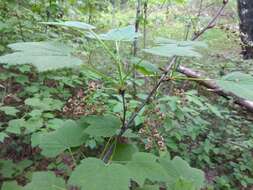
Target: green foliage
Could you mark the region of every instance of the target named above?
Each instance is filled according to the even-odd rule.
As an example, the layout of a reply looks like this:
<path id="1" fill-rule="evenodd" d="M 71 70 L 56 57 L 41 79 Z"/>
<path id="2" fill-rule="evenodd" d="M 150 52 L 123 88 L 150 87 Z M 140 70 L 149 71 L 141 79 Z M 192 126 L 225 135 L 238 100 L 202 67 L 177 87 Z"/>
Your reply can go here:
<path id="1" fill-rule="evenodd" d="M 1 106 L 0 109 L 0 111 L 4 112 L 6 115 L 15 116 L 16 116 L 16 114 L 20 111 L 14 107 L 8 106 Z"/>
<path id="2" fill-rule="evenodd" d="M 90 125 L 85 129 L 85 133 L 86 133 L 92 136 L 105 137 L 110 137 L 115 135 L 118 129 L 120 129 L 121 125 L 121 124 L 120 120 L 116 117 L 112 115 L 106 115 L 104 116 L 89 116 L 86 118 L 86 122 Z"/>
<path id="3" fill-rule="evenodd" d="M 162 38 L 158 38 L 157 41 L 158 46 L 142 50 L 147 53 L 149 53 L 155 55 L 167 57 L 177 56 L 188 57 L 201 57 L 201 55 L 197 52 L 196 51 L 196 47 L 206 47 L 206 45 L 202 42 L 196 42 L 182 41 L 178 41 Z"/>
<path id="4" fill-rule="evenodd" d="M 229 92 L 231 92 L 242 98 L 246 99 L 247 100 L 253 101 L 253 78 L 250 74 L 246 74 L 239 72 L 234 72 L 222 77 L 220 80 L 216 80 L 217 84 L 226 91 Z"/>
<path id="5" fill-rule="evenodd" d="M 128 170 L 123 166 L 119 164 L 111 164 L 107 165 L 103 163 L 104 162 L 100 160 L 95 158 L 87 158 L 81 162 L 73 172 L 70 177 L 69 182 L 70 185 L 81 187 L 82 190 L 88 189 L 93 190 L 102 190 L 100 189 L 109 190 L 128 190 L 130 185 L 130 174 Z"/>
<path id="6" fill-rule="evenodd" d="M 192 168 L 189 166 L 187 162 L 183 160 L 179 157 L 175 157 L 174 159 L 170 161 L 162 158 L 160 161 L 162 166 L 163 166 L 168 173 L 169 177 L 169 186 L 174 188 L 175 190 L 184 189 L 200 189 L 205 186 L 204 185 L 205 178 L 204 176 L 204 172 L 198 169 Z"/>
<path id="7" fill-rule="evenodd" d="M 88 30 L 95 29 L 95 27 L 89 24 L 83 23 L 85 22 L 71 21 L 66 21 L 64 22 L 43 22 L 40 24 L 53 25 L 58 26 L 62 26 L 74 28 L 85 30 Z"/>
<path id="8" fill-rule="evenodd" d="M 135 153 L 133 156 L 131 161 L 127 163 L 126 167 L 128 168 L 131 174 L 133 180 L 137 182 L 141 187 L 143 186 L 146 180 L 149 180 L 153 182 L 164 182 L 167 180 L 167 176 L 166 172 L 163 168 L 158 162 L 157 164 L 157 157 L 151 154 L 145 153 Z"/>
<path id="9" fill-rule="evenodd" d="M 106 33 L 102 34 L 100 34 L 97 36 L 93 35 L 95 34 L 89 33 L 87 36 L 91 38 L 95 39 L 97 38 L 101 40 L 118 41 L 122 41 L 129 42 L 133 41 L 139 37 L 141 36 L 141 34 L 136 32 L 135 31 L 135 27 L 133 26 L 128 26 L 126 27 L 125 27 L 114 29 L 111 30 Z"/>
<path id="10" fill-rule="evenodd" d="M 34 173 L 33 173 L 31 182 L 27 184 L 24 188 L 24 190 L 35 190 L 33 189 L 42 190 L 52 190 L 65 189 L 65 184 L 64 180 L 58 177 L 57 178 L 53 172 L 36 172 Z"/>
<path id="11" fill-rule="evenodd" d="M 85 140 L 86 137 L 84 133 L 85 129 L 85 126 L 79 126 L 73 121 L 65 121 L 63 126 L 59 128 L 55 131 L 48 133 L 42 133 L 34 134 L 32 138 L 32 143 L 33 147 L 38 145 L 42 150 L 41 154 L 42 153 L 44 156 L 50 157 L 54 157 L 66 150 L 70 151 L 72 147 L 77 147 L 83 144 Z"/>
<path id="12" fill-rule="evenodd" d="M 56 42 L 25 42 L 21 43 L 10 44 L 8 47 L 12 49 L 15 53 L 8 54 L 0 57 L 0 63 L 5 63 L 10 65 L 25 64 L 31 64 L 35 66 L 40 72 L 44 71 L 53 70 L 66 67 L 73 67 L 78 66 L 82 64 L 81 60 L 71 55 L 72 49 L 64 44 Z"/>
<path id="13" fill-rule="evenodd" d="M 252 75 L 250 62 L 241 62 L 236 56 L 237 44 L 226 39 L 227 34 L 219 29 L 215 29 L 204 35 L 201 42 L 184 41 L 180 40 L 202 28 L 213 11 L 212 7 L 206 11 L 195 12 L 200 9 L 199 2 L 179 0 L 159 0 L 141 1 L 148 3 L 146 29 L 139 28 L 144 34 L 146 45 L 152 47 L 153 43 L 150 39 L 154 38 L 154 47 L 144 49 L 150 56 L 137 52 L 137 57 L 132 55 L 133 43 L 137 49 L 142 49 L 142 40 L 140 33 L 135 32 L 135 27 L 130 24 L 135 22 L 133 6 L 137 2 L 121 1 L 121 10 L 118 3 L 111 5 L 111 1 L 78 1 L 74 0 L 64 1 L 33 1 L 27 0 L 19 2 L 0 2 L 0 30 L 1 34 L 0 53 L 5 53 L 0 58 L 0 106 L 0 166 L 1 190 L 63 190 L 80 188 L 82 189 L 101 190 L 157 190 L 161 188 L 171 190 L 190 190 L 209 189 L 210 185 L 217 189 L 249 189 L 253 184 L 252 177 L 253 173 L 252 150 L 253 146 L 252 121 L 248 113 L 230 111 L 232 105 L 225 100 L 212 95 L 198 87 L 198 91 L 192 89 L 195 85 L 182 76 L 175 71 L 179 64 L 188 64 L 194 68 L 203 69 L 213 76 L 239 70 L 229 74 L 216 81 L 223 89 L 240 97 L 252 100 Z M 117 136 L 155 85 L 163 71 L 165 60 L 173 56 L 180 56 L 170 73 L 170 78 L 163 83 L 140 112 L 122 136 Z M 210 5 L 218 6 L 218 1 L 203 1 L 203 7 Z M 102 161 L 109 149 L 112 153 L 107 164 Z M 77 21 L 61 21 L 59 20 L 87 20 L 88 24 Z M 24 64 L 30 64 L 36 67 L 39 73 L 30 66 Z M 228 26 L 229 17 L 223 17 Z M 154 36 L 167 36 L 167 38 L 156 38 Z M 9 53 L 7 43 L 13 52 Z M 150 55 L 162 56 L 166 59 L 156 57 Z M 144 149 L 151 153 L 143 153 Z M 89 23 L 95 23 L 96 28 Z M 207 44 L 212 45 L 207 50 Z M 235 57 L 231 58 L 231 51 Z M 176 36 L 177 40 L 171 39 Z"/>

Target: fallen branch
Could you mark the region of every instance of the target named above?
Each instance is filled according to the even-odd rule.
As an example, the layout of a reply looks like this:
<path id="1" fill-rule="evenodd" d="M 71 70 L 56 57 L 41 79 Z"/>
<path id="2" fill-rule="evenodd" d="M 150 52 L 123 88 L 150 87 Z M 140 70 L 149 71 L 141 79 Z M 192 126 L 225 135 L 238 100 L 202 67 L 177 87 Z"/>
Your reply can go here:
<path id="1" fill-rule="evenodd" d="M 248 111 L 253 112 L 253 102 L 239 97 L 233 93 L 224 91 L 214 80 L 206 78 L 206 75 L 202 73 L 191 69 L 181 65 L 181 66 L 178 67 L 177 71 L 187 76 L 187 77 L 199 79 L 195 81 L 213 91 L 211 92 L 213 92 L 222 96 L 226 98 L 227 99 L 231 99 L 231 97 L 234 98 L 234 103 L 235 103 L 247 109 Z M 201 80 L 202 79 L 204 80 Z"/>

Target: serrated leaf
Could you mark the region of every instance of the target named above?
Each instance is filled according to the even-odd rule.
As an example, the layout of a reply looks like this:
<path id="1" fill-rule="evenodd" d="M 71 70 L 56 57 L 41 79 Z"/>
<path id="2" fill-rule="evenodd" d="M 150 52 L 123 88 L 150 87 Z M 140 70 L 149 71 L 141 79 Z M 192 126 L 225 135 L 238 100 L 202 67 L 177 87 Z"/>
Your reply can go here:
<path id="1" fill-rule="evenodd" d="M 16 114 L 20 111 L 14 107 L 10 106 L 2 106 L 1 108 L 0 106 L 0 111 L 4 112 L 6 115 L 15 116 L 16 116 Z"/>
<path id="2" fill-rule="evenodd" d="M 45 71 L 58 69 L 67 67 L 71 67 L 78 66 L 82 64 L 81 60 L 77 58 L 72 56 L 71 53 L 72 52 L 71 48 L 61 43 L 55 42 L 24 42 L 20 43 L 16 43 L 8 45 L 14 52 L 6 55 L 0 56 L 0 63 L 4 64 L 5 63 L 11 65 L 27 64 L 31 64 L 35 66 L 41 72 Z"/>
<path id="3" fill-rule="evenodd" d="M 169 177 L 168 180 L 169 189 L 175 186 L 178 182 L 179 179 L 182 179 L 188 182 L 187 184 L 189 184 L 189 182 L 191 182 L 195 189 L 199 189 L 204 186 L 204 182 L 205 178 L 204 176 L 204 172 L 198 169 L 190 167 L 188 163 L 179 157 L 176 157 L 172 160 L 170 160 L 163 158 L 160 159 L 160 162 L 163 167 L 166 171 Z"/>
<path id="4" fill-rule="evenodd" d="M 81 190 L 129 190 L 130 182 L 130 176 L 129 172 L 125 166 L 118 164 L 111 164 L 105 165 L 102 160 L 101 160 L 94 158 L 88 158 L 84 160 L 83 160 L 80 165 L 78 165 L 72 173 L 68 182 L 70 186 L 71 185 L 81 187 Z"/>
<path id="5" fill-rule="evenodd" d="M 38 145 L 42 150 L 41 154 L 48 157 L 54 157 L 67 150 L 73 147 L 77 147 L 84 143 L 86 136 L 84 132 L 85 127 L 79 126 L 73 121 L 69 120 L 65 122 L 63 126 L 59 128 L 55 131 L 48 133 L 46 133 L 36 134 L 32 136 L 32 143 L 33 147 Z"/>
<path id="6" fill-rule="evenodd" d="M 141 34 L 136 32 L 135 31 L 135 27 L 130 25 L 130 26 L 119 28 L 113 29 L 107 32 L 107 33 L 96 35 L 98 36 L 94 36 L 94 34 L 90 33 L 88 33 L 87 37 L 95 39 L 98 37 L 100 40 L 117 41 L 122 41 L 129 42 L 133 41 L 139 37 L 141 36 Z"/>
<path id="7" fill-rule="evenodd" d="M 168 179 L 166 171 L 162 168 L 162 167 L 157 161 L 157 157 L 152 154 L 148 153 L 143 153 L 139 152 L 134 154 L 132 160 L 126 164 L 126 166 L 130 171 L 132 179 L 133 180 L 137 182 L 141 187 L 143 186 L 146 180 L 149 180 L 153 182 L 164 182 Z"/>
<path id="8" fill-rule="evenodd" d="M 24 189 L 27 190 L 53 190 L 66 189 L 66 186 L 64 181 L 62 178 L 56 177 L 54 173 L 52 172 L 34 172 L 32 176 L 32 181 L 28 184 L 26 185 Z"/>
<path id="9" fill-rule="evenodd" d="M 216 83 L 224 90 L 228 92 L 234 93 L 236 95 L 247 100 L 253 101 L 253 78 L 251 75 L 242 73 L 240 72 L 233 72 L 223 77 L 219 80 L 216 80 Z"/>
<path id="10" fill-rule="evenodd" d="M 41 22 L 41 24 L 51 25 L 60 26 L 71 27 L 80 29 L 85 30 L 90 30 L 95 29 L 95 27 L 89 24 L 83 22 L 75 21 L 67 21 L 63 22 Z"/>
<path id="11" fill-rule="evenodd" d="M 111 115 L 98 116 L 92 115 L 94 116 L 88 116 L 86 119 L 86 121 L 89 125 L 85 131 L 85 133 L 95 137 L 110 137 L 115 135 L 117 131 L 121 126 L 121 122 L 120 119 L 115 116 Z"/>

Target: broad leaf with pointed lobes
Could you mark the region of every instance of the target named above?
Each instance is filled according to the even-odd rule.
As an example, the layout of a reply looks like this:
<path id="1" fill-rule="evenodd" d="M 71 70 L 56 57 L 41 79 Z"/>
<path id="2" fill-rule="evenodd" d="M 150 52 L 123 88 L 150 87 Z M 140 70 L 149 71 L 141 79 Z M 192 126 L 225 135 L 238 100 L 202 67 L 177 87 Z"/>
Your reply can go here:
<path id="1" fill-rule="evenodd" d="M 70 120 L 65 122 L 63 126 L 59 128 L 55 131 L 48 133 L 34 134 L 32 137 L 32 146 L 36 146 L 38 145 L 42 150 L 41 154 L 48 157 L 54 157 L 73 147 L 77 147 L 83 144 L 84 143 L 87 136 L 84 132 L 85 128 L 84 126 L 80 126 L 75 122 Z"/>
<path id="2" fill-rule="evenodd" d="M 75 21 L 66 21 L 64 22 L 41 22 L 41 24 L 52 25 L 57 26 L 61 26 L 75 28 L 85 30 L 91 30 L 96 28 L 94 26 L 83 22 Z"/>
<path id="3" fill-rule="evenodd" d="M 95 39 L 98 38 L 101 40 L 114 41 L 132 42 L 133 41 L 141 36 L 141 34 L 137 32 L 135 32 L 135 27 L 131 25 L 125 27 L 113 29 L 109 31 L 106 33 L 100 34 L 96 36 L 94 34 L 90 33 L 88 33 L 87 37 Z"/>
<path id="4" fill-rule="evenodd" d="M 84 160 L 83 160 L 80 165 L 78 165 L 72 173 L 69 180 L 69 185 L 74 186 L 80 187 L 81 189 L 82 190 L 129 190 L 130 184 L 130 174 L 128 170 L 125 166 L 118 164 L 110 164 L 106 165 L 103 161 L 95 158 L 88 158 Z"/>
<path id="5" fill-rule="evenodd" d="M 0 57 L 0 64 L 16 65 L 23 64 L 31 64 L 37 68 L 41 72 L 45 71 L 58 69 L 62 68 L 79 66 L 83 63 L 80 59 L 75 57 L 71 55 L 72 51 L 70 47 L 58 42 L 24 42 L 20 43 L 14 43 L 7 46 L 15 52 L 8 54 L 4 55 Z"/>
<path id="6" fill-rule="evenodd" d="M 120 129 L 121 125 L 121 123 L 120 119 L 113 115 L 106 115 L 102 116 L 90 115 L 92 116 L 87 116 L 86 121 L 89 125 L 85 131 L 85 133 L 89 134 L 90 136 L 97 137 L 110 137 L 115 135 L 118 129 Z"/>
<path id="7" fill-rule="evenodd" d="M 168 57 L 176 56 L 185 57 L 201 57 L 201 54 L 196 51 L 197 50 L 196 48 L 198 47 L 205 48 L 207 47 L 205 43 L 201 42 L 183 41 L 179 41 L 163 38 L 157 38 L 156 40 L 157 46 L 143 50 L 144 52 L 159 56 Z"/>

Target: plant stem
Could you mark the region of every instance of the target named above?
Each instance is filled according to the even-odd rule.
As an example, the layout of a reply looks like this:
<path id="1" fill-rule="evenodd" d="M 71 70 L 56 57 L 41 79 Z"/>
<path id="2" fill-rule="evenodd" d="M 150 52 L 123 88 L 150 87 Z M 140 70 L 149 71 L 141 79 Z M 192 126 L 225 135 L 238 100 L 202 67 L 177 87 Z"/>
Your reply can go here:
<path id="1" fill-rule="evenodd" d="M 162 75 L 156 84 L 149 93 L 149 94 L 145 100 L 138 106 L 135 112 L 131 115 L 126 124 L 122 127 L 120 132 L 119 133 L 115 138 L 116 142 L 118 138 L 122 136 L 131 125 L 140 112 L 151 99 L 156 92 L 159 88 L 170 72 L 171 70 L 176 69 L 174 66 L 177 62 L 178 57 L 177 56 L 173 56 L 170 62 L 164 71 Z M 223 1 L 223 5 L 222 6 L 214 17 L 208 24 L 208 25 L 192 37 L 192 41 L 196 40 L 197 39 L 209 29 L 211 29 L 213 25 L 222 13 L 224 9 L 228 3 L 228 1 Z M 115 147 L 115 143 L 111 144 L 108 150 L 103 158 L 103 160 L 106 164 L 108 162 L 112 154 Z"/>
<path id="2" fill-rule="evenodd" d="M 122 64 L 119 58 L 117 57 L 119 56 L 115 56 L 115 55 L 109 48 L 99 37 L 96 33 L 91 30 L 90 31 L 90 32 L 98 41 L 102 46 L 104 49 L 111 57 L 115 63 L 116 64 L 119 75 L 120 83 L 121 87 L 124 86 L 124 83 L 122 71 L 122 66 L 121 66 Z"/>

